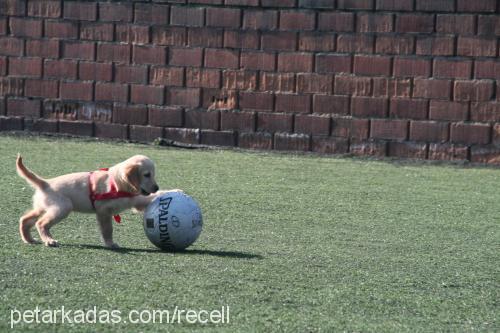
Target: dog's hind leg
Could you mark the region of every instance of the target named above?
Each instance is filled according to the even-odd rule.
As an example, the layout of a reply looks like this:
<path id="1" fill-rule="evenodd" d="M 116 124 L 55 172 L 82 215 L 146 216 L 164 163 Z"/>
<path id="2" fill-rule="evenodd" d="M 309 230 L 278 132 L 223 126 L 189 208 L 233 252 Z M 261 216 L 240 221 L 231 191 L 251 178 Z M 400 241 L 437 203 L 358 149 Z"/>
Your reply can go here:
<path id="1" fill-rule="evenodd" d="M 35 244 L 36 242 L 32 237 L 30 232 L 31 228 L 36 224 L 37 218 L 44 212 L 41 210 L 33 209 L 22 216 L 19 221 L 19 229 L 21 237 L 24 242 L 28 244 Z"/>
<path id="2" fill-rule="evenodd" d="M 52 207 L 48 208 L 44 214 L 38 219 L 35 225 L 40 235 L 41 239 L 46 246 L 54 247 L 58 246 L 58 241 L 54 240 L 50 232 L 50 229 L 52 226 L 68 216 L 72 209 L 70 204 L 66 206 L 60 206 Z"/>

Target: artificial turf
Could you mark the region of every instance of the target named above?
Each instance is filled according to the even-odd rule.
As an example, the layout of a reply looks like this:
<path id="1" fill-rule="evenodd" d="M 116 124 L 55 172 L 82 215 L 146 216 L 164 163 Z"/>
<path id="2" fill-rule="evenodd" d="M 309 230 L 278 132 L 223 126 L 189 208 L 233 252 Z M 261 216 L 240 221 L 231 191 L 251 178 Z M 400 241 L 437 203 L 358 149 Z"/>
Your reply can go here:
<path id="1" fill-rule="evenodd" d="M 187 150 L 131 144 L 94 142 L 90 140 L 0 136 L 0 213 L 0 289 L 0 331 L 25 332 L 157 332 L 161 331 L 184 332 L 194 331 L 213 332 L 337 332 L 498 331 L 500 260 L 500 169 L 470 168 L 460 166 L 401 163 L 360 159 L 244 152 L 225 150 Z M 109 166 L 140 152 L 156 161 L 158 181 L 162 189 L 181 188 L 198 200 L 203 210 L 204 229 L 198 241 L 186 252 L 172 253 L 158 251 L 144 236 L 141 214 L 125 213 L 121 225 L 115 225 L 115 241 L 123 247 L 119 252 L 102 249 L 94 215 L 73 214 L 51 230 L 61 246 L 57 248 L 22 244 L 18 231 L 18 218 L 31 204 L 32 189 L 16 174 L 14 164 L 17 152 L 21 152 L 28 167 L 45 177 Z M 44 309 L 119 309 L 124 319 L 129 309 L 215 309 L 230 306 L 230 324 L 224 324 L 22 324 L 10 328 L 10 313 L 12 309 L 27 310 L 37 307 Z"/>

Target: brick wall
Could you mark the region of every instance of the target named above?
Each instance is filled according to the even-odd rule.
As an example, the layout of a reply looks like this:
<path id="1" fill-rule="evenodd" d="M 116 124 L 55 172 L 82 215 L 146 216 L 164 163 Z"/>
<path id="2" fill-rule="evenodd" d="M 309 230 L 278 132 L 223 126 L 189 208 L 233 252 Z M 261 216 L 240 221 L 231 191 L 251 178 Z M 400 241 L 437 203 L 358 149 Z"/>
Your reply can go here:
<path id="1" fill-rule="evenodd" d="M 0 0 L 0 130 L 18 129 L 148 141 L 160 136 L 182 142 L 251 148 L 406 157 L 439 160 L 470 160 L 475 162 L 500 163 L 500 64 L 499 57 L 500 21 L 500 2 L 495 0 L 171 0 L 118 2 Z M 209 109 L 213 100 L 235 99 L 236 105 L 231 110 Z"/>

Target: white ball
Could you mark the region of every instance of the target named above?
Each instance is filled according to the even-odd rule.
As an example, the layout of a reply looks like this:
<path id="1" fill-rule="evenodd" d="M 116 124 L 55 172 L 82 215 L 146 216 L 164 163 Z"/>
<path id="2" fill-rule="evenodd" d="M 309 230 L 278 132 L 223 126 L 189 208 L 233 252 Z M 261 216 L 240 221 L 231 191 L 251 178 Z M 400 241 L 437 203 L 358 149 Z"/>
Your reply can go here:
<path id="1" fill-rule="evenodd" d="M 165 250 L 181 250 L 186 248 L 196 241 L 202 230 L 202 215 L 201 210 L 197 202 L 191 197 L 180 191 L 169 191 L 159 196 L 149 204 L 144 213 L 144 228 L 146 235 L 151 242 L 158 247 Z"/>

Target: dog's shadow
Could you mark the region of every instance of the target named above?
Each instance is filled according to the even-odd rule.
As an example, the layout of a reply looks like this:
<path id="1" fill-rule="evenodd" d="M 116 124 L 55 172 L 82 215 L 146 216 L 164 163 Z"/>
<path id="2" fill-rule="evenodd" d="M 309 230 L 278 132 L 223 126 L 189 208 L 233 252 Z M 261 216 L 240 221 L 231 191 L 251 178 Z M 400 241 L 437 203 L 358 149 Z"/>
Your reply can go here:
<path id="1" fill-rule="evenodd" d="M 87 249 L 102 250 L 125 254 L 142 253 L 168 254 L 183 255 L 206 255 L 211 256 L 231 258 L 240 259 L 263 259 L 264 257 L 260 255 L 256 254 L 249 253 L 236 251 L 218 251 L 214 250 L 194 249 L 190 249 L 171 251 L 166 251 L 158 249 L 144 248 L 139 248 L 121 247 L 117 249 L 111 249 L 104 246 L 99 245 L 81 244 L 66 244 L 65 247 L 82 248 Z"/>

